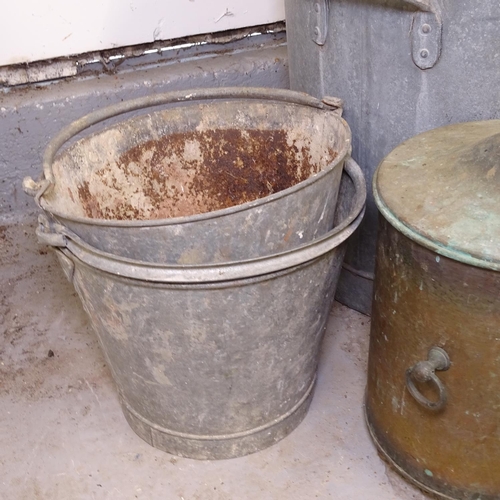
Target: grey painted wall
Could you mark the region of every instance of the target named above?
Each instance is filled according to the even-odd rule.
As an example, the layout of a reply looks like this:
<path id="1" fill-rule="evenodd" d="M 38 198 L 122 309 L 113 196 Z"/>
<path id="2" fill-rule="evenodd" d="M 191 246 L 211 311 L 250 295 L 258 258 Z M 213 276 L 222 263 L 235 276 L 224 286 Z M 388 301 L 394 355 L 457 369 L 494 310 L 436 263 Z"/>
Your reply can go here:
<path id="1" fill-rule="evenodd" d="M 114 74 L 102 74 L 65 80 L 42 85 L 19 88 L 14 87 L 0 92 L 0 220 L 12 220 L 37 211 L 34 201 L 23 192 L 21 184 L 25 175 L 37 178 L 41 170 L 41 161 L 44 149 L 52 137 L 65 125 L 93 110 L 119 101 L 159 92 L 200 87 L 241 86 L 289 87 L 286 50 L 284 36 L 274 37 L 259 35 L 249 39 L 224 45 L 222 54 L 220 45 L 213 47 L 211 51 L 205 46 L 202 54 L 163 63 L 157 63 L 144 67 L 131 67 Z"/>

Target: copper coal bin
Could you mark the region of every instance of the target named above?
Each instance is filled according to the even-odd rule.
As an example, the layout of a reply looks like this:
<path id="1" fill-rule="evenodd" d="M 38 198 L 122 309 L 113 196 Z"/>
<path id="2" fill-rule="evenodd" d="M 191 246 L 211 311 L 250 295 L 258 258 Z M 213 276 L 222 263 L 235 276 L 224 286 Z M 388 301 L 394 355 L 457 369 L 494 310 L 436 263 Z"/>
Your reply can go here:
<path id="1" fill-rule="evenodd" d="M 491 500 L 500 498 L 500 121 L 494 120 L 448 126 L 418 135 L 399 146 L 381 163 L 374 179 L 374 194 L 381 215 L 379 235 L 366 401 L 366 416 L 370 432 L 381 453 L 401 473 L 419 486 L 442 498 L 468 500 Z"/>

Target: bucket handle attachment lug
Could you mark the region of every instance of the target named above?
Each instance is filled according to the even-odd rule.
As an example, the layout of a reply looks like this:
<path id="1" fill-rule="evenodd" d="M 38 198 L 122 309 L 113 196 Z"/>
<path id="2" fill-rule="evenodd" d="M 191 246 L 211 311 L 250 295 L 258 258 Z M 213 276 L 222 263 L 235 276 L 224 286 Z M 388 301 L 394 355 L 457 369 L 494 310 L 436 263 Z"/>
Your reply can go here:
<path id="1" fill-rule="evenodd" d="M 331 110 L 338 115 L 338 105 L 332 105 L 305 93 L 281 89 L 276 89 L 253 87 L 221 87 L 219 88 L 201 88 L 188 91 L 184 90 L 155 94 L 121 102 L 92 112 L 71 123 L 60 131 L 58 135 L 51 140 L 44 153 L 43 160 L 43 171 L 39 181 L 35 181 L 30 177 L 26 177 L 23 181 L 23 189 L 28 195 L 33 196 L 38 206 L 43 209 L 41 202 L 41 197 L 55 185 L 55 179 L 52 166 L 57 153 L 65 143 L 81 132 L 94 125 L 119 115 L 146 108 L 177 103 L 213 100 L 247 99 L 252 100 L 276 101 L 324 110 Z"/>
<path id="2" fill-rule="evenodd" d="M 451 362 L 449 357 L 445 350 L 439 347 L 432 347 L 428 354 L 428 359 L 417 363 L 406 371 L 406 385 L 410 393 L 417 402 L 425 408 L 434 411 L 440 411 L 445 407 L 448 397 L 447 390 L 443 383 L 435 373 L 437 371 L 445 371 L 449 369 Z M 431 382 L 437 387 L 439 393 L 439 397 L 437 401 L 432 401 L 422 395 L 414 383 L 416 382 L 424 383 Z"/>
<path id="3" fill-rule="evenodd" d="M 40 199 L 47 190 L 53 183 L 47 179 L 42 177 L 39 181 L 35 181 L 30 177 L 25 177 L 22 183 L 24 192 L 34 198 L 36 203 L 40 208 Z"/>
<path id="4" fill-rule="evenodd" d="M 336 114 L 340 117 L 342 116 L 343 112 L 344 101 L 341 98 L 329 96 L 323 96 L 322 101 L 328 109 L 330 109 Z"/>
<path id="5" fill-rule="evenodd" d="M 38 226 L 35 232 L 39 243 L 42 244 L 54 247 L 67 247 L 67 239 L 64 233 L 65 231 L 65 227 L 49 220 L 49 219 L 46 215 L 40 214 L 38 218 Z"/>

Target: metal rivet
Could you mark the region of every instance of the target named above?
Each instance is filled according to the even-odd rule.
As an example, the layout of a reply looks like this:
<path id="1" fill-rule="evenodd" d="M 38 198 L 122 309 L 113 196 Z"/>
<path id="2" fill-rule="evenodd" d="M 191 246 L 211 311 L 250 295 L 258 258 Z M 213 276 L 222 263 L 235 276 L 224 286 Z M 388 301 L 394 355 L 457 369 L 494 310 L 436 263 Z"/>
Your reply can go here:
<path id="1" fill-rule="evenodd" d="M 320 12 L 320 7 L 319 3 L 315 3 L 314 6 L 315 11 L 318 13 Z"/>
<path id="2" fill-rule="evenodd" d="M 421 28 L 421 31 L 425 34 L 426 34 L 430 33 L 432 28 L 431 27 L 429 24 L 423 24 Z"/>
<path id="3" fill-rule="evenodd" d="M 429 51 L 426 49 L 422 49 L 420 52 L 420 57 L 424 59 L 426 59 L 429 55 Z"/>
<path id="4" fill-rule="evenodd" d="M 320 30 L 318 26 L 317 25 L 314 29 L 314 34 L 317 36 L 321 35 L 320 34 Z"/>

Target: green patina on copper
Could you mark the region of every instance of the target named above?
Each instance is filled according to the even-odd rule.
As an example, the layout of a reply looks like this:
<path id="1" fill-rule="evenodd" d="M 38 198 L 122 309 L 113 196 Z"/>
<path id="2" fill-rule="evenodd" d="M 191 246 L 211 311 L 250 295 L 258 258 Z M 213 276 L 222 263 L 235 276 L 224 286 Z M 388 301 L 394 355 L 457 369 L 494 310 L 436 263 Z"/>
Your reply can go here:
<path id="1" fill-rule="evenodd" d="M 475 266 L 500 271 L 500 120 L 457 124 L 425 132 L 401 144 L 386 157 L 379 167 L 374 177 L 373 186 L 377 206 L 386 219 L 397 229 L 414 241 L 446 257 Z"/>

